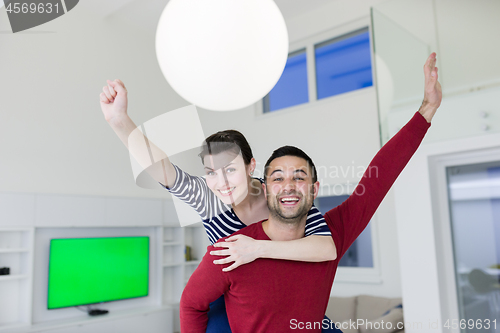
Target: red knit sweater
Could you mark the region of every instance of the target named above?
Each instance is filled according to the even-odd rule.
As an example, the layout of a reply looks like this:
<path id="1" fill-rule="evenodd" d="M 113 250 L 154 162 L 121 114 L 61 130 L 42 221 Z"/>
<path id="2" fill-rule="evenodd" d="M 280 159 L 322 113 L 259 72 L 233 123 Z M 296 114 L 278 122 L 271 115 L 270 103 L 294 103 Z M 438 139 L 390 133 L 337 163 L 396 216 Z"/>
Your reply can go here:
<path id="1" fill-rule="evenodd" d="M 420 144 L 430 124 L 417 112 L 409 122 L 388 142 L 384 145 L 371 162 L 353 194 L 339 206 L 325 213 L 325 219 L 331 231 L 337 250 L 337 260 L 317 263 L 269 259 L 258 259 L 249 264 L 243 265 L 230 272 L 222 272 L 222 267 L 212 262 L 221 258 L 208 253 L 219 248 L 208 247 L 207 253 L 187 284 L 181 298 L 180 309 L 181 329 L 182 333 L 205 332 L 208 318 L 209 303 L 224 295 L 229 322 L 233 333 L 282 332 L 298 331 L 302 328 L 310 332 L 321 332 L 321 326 L 339 260 L 367 225 L 386 194 Z M 269 240 L 260 222 L 251 225 L 235 233 L 261 240 Z"/>

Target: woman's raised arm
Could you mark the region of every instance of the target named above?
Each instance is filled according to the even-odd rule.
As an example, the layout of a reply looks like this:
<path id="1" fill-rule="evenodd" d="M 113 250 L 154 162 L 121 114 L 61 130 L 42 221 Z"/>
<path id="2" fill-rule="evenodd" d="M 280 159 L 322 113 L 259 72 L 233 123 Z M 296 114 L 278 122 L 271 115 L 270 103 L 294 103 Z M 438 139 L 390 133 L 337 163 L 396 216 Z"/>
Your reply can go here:
<path id="1" fill-rule="evenodd" d="M 312 262 L 319 262 L 333 260 L 337 258 L 336 248 L 332 236 L 327 236 L 313 235 L 290 241 L 255 240 L 245 235 L 235 235 L 227 238 L 225 242 L 217 242 L 213 246 L 225 249 L 215 251 L 211 251 L 211 255 L 227 256 L 226 258 L 215 260 L 214 264 L 224 264 L 234 262 L 231 266 L 223 269 L 224 272 L 230 271 L 242 265 L 253 261 L 258 258 L 265 258 Z"/>
<path id="2" fill-rule="evenodd" d="M 121 80 L 117 79 L 113 81 L 107 80 L 108 85 L 103 87 L 103 91 L 100 95 L 100 103 L 105 119 L 139 164 L 158 182 L 168 187 L 173 186 L 176 176 L 176 171 L 165 153 L 150 141 L 139 131 L 134 129 L 138 128 L 127 114 L 128 97 L 126 88 Z"/>

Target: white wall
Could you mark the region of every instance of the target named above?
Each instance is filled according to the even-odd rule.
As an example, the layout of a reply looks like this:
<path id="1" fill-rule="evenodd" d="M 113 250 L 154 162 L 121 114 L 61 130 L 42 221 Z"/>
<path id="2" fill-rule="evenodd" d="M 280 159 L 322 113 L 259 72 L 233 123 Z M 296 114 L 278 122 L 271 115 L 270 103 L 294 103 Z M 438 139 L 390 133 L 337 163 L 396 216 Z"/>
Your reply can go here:
<path id="1" fill-rule="evenodd" d="M 64 16 L 28 31 L 15 34 L 0 33 L 0 99 L 1 103 L 0 122 L 0 191 L 146 197 L 164 197 L 164 193 L 157 194 L 136 187 L 133 181 L 128 154 L 125 148 L 106 123 L 99 106 L 99 94 L 107 79 L 122 78 L 130 91 L 130 108 L 137 123 L 143 122 L 159 114 L 187 104 L 171 90 L 160 72 L 154 52 L 154 38 L 113 18 L 102 20 L 79 4 Z M 11 30 L 3 7 L 0 11 L 0 31 Z"/>

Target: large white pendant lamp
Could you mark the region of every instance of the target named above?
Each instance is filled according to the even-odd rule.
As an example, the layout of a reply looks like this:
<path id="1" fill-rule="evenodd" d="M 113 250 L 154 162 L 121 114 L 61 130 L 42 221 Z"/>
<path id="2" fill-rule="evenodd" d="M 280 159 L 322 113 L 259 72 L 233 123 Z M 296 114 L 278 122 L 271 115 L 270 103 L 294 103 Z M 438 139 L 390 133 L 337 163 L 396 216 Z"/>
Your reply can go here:
<path id="1" fill-rule="evenodd" d="M 286 64 L 288 53 L 288 36 L 284 18 L 273 0 L 170 0 L 161 15 L 156 34 L 156 52 L 160 67 L 169 84 L 181 96 L 192 104 L 209 110 L 226 111 L 240 109 L 250 105 L 262 98 L 272 89 L 279 79 Z"/>

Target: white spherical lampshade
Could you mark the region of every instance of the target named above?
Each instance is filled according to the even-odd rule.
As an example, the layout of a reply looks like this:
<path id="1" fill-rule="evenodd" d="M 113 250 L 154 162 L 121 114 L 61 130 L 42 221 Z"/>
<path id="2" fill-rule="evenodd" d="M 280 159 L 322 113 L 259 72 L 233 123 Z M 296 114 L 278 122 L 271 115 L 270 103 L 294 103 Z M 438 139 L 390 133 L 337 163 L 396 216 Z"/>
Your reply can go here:
<path id="1" fill-rule="evenodd" d="M 279 79 L 286 64 L 288 53 L 288 36 L 284 18 L 273 0 L 170 0 L 161 15 L 156 34 L 156 53 L 162 71 L 168 82 L 177 93 L 192 104 L 209 110 L 220 111 L 236 110 L 250 105 L 262 98 L 272 89 Z"/>

